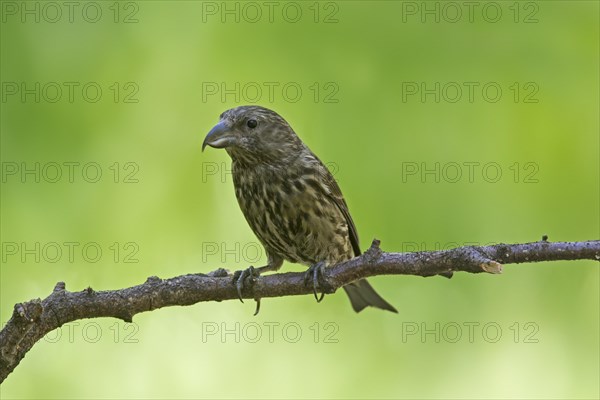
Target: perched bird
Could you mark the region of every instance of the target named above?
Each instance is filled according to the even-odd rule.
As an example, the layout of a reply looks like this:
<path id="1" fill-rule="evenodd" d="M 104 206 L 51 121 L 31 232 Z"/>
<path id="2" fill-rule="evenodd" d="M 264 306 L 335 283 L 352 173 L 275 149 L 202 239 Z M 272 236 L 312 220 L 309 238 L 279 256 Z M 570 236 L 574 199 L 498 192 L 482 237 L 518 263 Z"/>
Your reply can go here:
<path id="1" fill-rule="evenodd" d="M 202 147 L 224 148 L 232 159 L 232 173 L 236 196 L 240 207 L 248 223 L 266 250 L 268 264 L 264 267 L 239 271 L 236 279 L 241 301 L 241 291 L 248 277 L 256 276 L 262 272 L 278 270 L 285 260 L 310 266 L 307 278 L 312 277 L 316 295 L 318 275 L 321 268 L 348 260 L 361 254 L 357 231 L 337 182 L 319 158 L 305 145 L 286 121 L 274 111 L 258 106 L 242 106 L 225 111 L 221 114 L 219 123 L 207 134 Z M 358 312 L 369 306 L 396 312 L 395 308 L 378 295 L 365 278 L 344 286 L 354 310 Z"/>

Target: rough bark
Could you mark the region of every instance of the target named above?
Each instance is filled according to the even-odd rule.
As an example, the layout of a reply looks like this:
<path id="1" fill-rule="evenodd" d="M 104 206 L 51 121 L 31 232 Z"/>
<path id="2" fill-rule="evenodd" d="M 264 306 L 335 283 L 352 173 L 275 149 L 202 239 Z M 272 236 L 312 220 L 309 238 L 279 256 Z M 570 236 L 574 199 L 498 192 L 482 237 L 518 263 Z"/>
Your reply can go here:
<path id="1" fill-rule="evenodd" d="M 135 314 L 169 306 L 184 306 L 206 301 L 219 301 L 237 299 L 238 295 L 230 274 L 223 268 L 207 274 L 190 274 L 167 279 L 151 277 L 142 284 L 128 288 L 105 291 L 95 291 L 91 288 L 76 292 L 68 292 L 63 282 L 57 283 L 51 294 L 43 300 L 37 299 L 15 305 L 13 315 L 0 333 L 0 384 L 11 373 L 36 342 L 53 330 L 75 320 L 102 317 L 114 317 L 130 323 Z M 520 244 L 500 244 L 488 246 L 470 246 L 441 251 L 428 251 L 408 253 L 387 253 L 380 250 L 378 240 L 374 240 L 370 248 L 361 256 L 325 269 L 321 289 L 328 294 L 353 281 L 375 275 L 414 275 L 426 277 L 437 275 L 451 276 L 453 272 L 485 273 L 501 274 L 503 264 L 565 260 L 600 260 L 600 241 L 572 242 L 547 242 L 544 237 L 540 242 Z M 260 277 L 251 289 L 244 291 L 243 297 L 252 299 L 312 294 L 312 285 L 305 285 L 303 273 L 280 273 Z"/>

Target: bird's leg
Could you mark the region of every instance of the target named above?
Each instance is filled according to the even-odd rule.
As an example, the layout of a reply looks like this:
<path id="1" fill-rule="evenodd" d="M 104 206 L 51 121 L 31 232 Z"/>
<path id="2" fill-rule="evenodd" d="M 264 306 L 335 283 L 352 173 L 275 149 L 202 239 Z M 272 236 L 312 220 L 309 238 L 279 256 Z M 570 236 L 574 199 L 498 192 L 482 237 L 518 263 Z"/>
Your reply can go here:
<path id="1" fill-rule="evenodd" d="M 271 265 L 267 265 L 262 267 L 256 268 L 251 266 L 244 270 L 240 270 L 236 271 L 233 275 L 233 281 L 236 285 L 237 290 L 239 299 L 243 303 L 242 295 L 242 291 L 246 285 L 246 279 L 251 287 L 256 281 L 260 274 L 264 272 L 275 270 Z"/>
<path id="2" fill-rule="evenodd" d="M 255 268 L 251 266 L 244 270 L 236 271 L 233 276 L 233 281 L 235 284 L 237 289 L 238 297 L 243 304 L 242 291 L 247 284 L 245 280 L 248 280 L 248 283 L 251 288 L 253 287 L 256 281 L 262 272 L 269 271 L 274 269 L 272 266 L 268 265 L 263 267 Z M 256 307 L 254 315 L 255 316 L 259 313 L 260 307 L 260 298 L 255 299 L 256 303 Z"/>
<path id="3" fill-rule="evenodd" d="M 283 259 L 281 258 L 269 255 L 268 260 L 268 264 L 265 266 L 257 268 L 251 266 L 244 270 L 236 271 L 233 275 L 233 282 L 236 286 L 238 297 L 243 304 L 242 292 L 246 286 L 252 287 L 262 272 L 275 271 L 279 269 L 283 263 Z M 260 307 L 260 299 L 256 299 L 257 305 L 256 310 L 254 315 L 258 314 Z"/>
<path id="4" fill-rule="evenodd" d="M 248 279 L 250 286 L 254 286 L 253 285 L 260 274 L 264 267 L 256 268 L 250 265 L 247 269 L 241 270 L 236 271 L 233 275 L 233 282 L 236 286 L 238 294 L 238 297 L 243 304 L 242 291 L 244 287 L 246 279 Z"/>
<path id="5" fill-rule="evenodd" d="M 305 274 L 304 279 L 304 283 L 307 287 L 312 279 L 313 289 L 314 295 L 317 302 L 321 302 L 325 295 L 324 290 L 319 298 L 318 293 L 318 288 L 322 286 L 320 282 L 323 277 L 323 269 L 326 265 L 326 261 L 322 261 L 315 264 L 311 265 Z"/>

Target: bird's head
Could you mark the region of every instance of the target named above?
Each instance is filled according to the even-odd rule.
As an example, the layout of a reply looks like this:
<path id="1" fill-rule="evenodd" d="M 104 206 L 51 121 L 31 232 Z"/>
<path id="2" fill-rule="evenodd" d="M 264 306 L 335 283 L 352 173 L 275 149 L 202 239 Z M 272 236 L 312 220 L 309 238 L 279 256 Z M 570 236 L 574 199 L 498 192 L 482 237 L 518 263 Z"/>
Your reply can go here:
<path id="1" fill-rule="evenodd" d="M 233 160 L 270 163 L 284 162 L 292 156 L 296 156 L 305 147 L 286 121 L 274 111 L 258 106 L 240 106 L 226 111 L 221 114 L 219 123 L 213 127 L 207 135 L 202 145 L 202 151 L 207 146 L 215 148 L 225 148 Z"/>

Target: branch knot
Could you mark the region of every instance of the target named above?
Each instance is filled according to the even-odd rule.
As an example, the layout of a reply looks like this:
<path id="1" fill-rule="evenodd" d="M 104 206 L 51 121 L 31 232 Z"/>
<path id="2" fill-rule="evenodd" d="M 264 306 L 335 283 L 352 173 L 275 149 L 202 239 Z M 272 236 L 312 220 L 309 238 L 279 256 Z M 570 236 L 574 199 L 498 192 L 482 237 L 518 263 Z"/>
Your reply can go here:
<path id="1" fill-rule="evenodd" d="M 382 250 L 380 248 L 380 240 L 376 239 L 373 239 L 372 243 L 368 250 L 363 254 L 366 260 L 369 264 L 373 264 L 374 263 L 380 258 L 382 254 Z"/>

